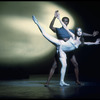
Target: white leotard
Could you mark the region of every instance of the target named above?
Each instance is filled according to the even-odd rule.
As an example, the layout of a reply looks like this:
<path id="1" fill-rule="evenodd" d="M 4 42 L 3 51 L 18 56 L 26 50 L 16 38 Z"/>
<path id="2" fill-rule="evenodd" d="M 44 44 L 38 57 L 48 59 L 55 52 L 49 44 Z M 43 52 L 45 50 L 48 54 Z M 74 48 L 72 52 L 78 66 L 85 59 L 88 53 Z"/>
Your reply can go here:
<path id="1" fill-rule="evenodd" d="M 65 52 L 68 52 L 74 50 L 79 47 L 79 45 L 82 43 L 79 41 L 73 40 L 71 37 L 69 40 L 65 42 L 62 40 L 60 40 L 60 46 L 57 46 L 57 50 L 60 49 L 61 49 Z"/>

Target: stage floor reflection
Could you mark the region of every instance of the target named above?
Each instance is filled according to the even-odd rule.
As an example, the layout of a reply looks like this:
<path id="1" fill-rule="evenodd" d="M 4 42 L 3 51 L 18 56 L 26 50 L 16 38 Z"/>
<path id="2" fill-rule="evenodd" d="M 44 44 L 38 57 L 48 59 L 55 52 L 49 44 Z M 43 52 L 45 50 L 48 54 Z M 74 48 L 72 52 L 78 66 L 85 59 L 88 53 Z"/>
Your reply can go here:
<path id="1" fill-rule="evenodd" d="M 59 78 L 58 76 L 54 76 L 50 82 L 50 83 L 49 87 L 45 87 L 44 85 L 46 81 L 48 76 L 46 75 L 35 75 L 31 76 L 29 79 L 11 80 L 1 80 L 0 83 L 0 99 L 94 99 L 92 98 L 96 99 L 100 99 L 100 83 L 96 82 L 92 82 L 82 81 L 82 85 L 77 85 L 74 80 L 70 81 L 72 80 L 64 81 L 70 84 L 70 86 L 65 86 L 61 87 L 59 84 Z"/>

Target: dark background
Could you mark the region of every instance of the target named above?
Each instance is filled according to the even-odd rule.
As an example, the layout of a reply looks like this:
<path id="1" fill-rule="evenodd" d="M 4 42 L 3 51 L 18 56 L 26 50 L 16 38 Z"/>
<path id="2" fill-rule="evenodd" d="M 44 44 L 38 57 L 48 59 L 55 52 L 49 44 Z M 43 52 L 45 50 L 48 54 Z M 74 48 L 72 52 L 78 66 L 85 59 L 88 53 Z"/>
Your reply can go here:
<path id="1" fill-rule="evenodd" d="M 100 3 L 100 2 L 95 0 L 93 1 L 68 1 L 65 3 L 62 2 L 62 4 L 67 10 L 68 8 L 69 7 L 75 11 L 80 17 L 81 15 L 81 18 L 83 22 L 83 23 L 78 22 L 76 23 L 80 23 L 80 27 L 82 23 L 84 27 L 83 29 L 85 30 L 83 30 L 84 32 L 92 34 L 94 30 L 99 31 L 100 33 L 100 16 L 99 12 L 100 6 L 99 7 Z M 84 78 L 88 80 L 95 80 L 99 81 L 100 80 L 99 75 L 100 75 L 99 72 L 100 60 L 99 62 L 100 50 L 100 45 L 96 46 L 85 46 L 79 49 L 78 53 L 76 54 L 78 63 L 79 63 L 80 75 L 80 77 Z M 100 36 L 100 34 L 94 38 L 92 37 L 85 37 L 85 41 L 95 41 L 97 37 L 98 39 Z M 71 68 L 70 66 L 69 71 L 70 69 L 72 73 L 73 71 L 73 69 L 71 69 L 72 67 L 70 63 Z M 61 2 L 58 2 L 58 4 L 61 4 Z M 66 6 L 68 3 L 68 7 Z M 70 74 L 70 71 L 69 72 Z"/>
<path id="2" fill-rule="evenodd" d="M 72 10 L 72 12 L 76 12 L 78 17 L 78 14 L 81 18 L 83 22 L 84 23 L 77 22 L 80 26 L 84 26 L 83 29 L 83 31 L 87 33 L 92 34 L 94 30 L 100 32 L 100 16 L 99 12 L 100 8 L 100 2 L 95 0 L 91 1 L 83 1 L 72 0 L 68 1 L 55 1 L 53 2 L 58 4 L 67 10 Z M 99 81 L 100 81 L 100 69 L 99 71 L 100 63 L 99 59 L 100 55 L 100 45 L 96 45 L 98 46 L 88 46 L 80 47 L 77 53 L 76 52 L 76 57 L 79 64 L 80 74 L 81 81 L 82 80 Z M 39 74 L 49 74 L 50 69 L 53 62 L 53 57 L 51 55 L 49 59 L 45 59 L 41 62 L 37 64 L 31 63 L 33 62 L 26 64 L 19 64 L 15 65 L 3 64 L 5 65 L 0 64 L 0 78 L 1 80 L 18 79 L 29 78 L 30 75 Z M 66 74 L 74 74 L 73 70 L 74 68 L 68 59 L 68 65 L 69 63 L 68 69 Z M 99 34 L 98 36 L 94 37 L 85 37 L 85 41 L 95 41 L 97 37 L 98 39 L 100 36 Z M 56 70 L 55 74 L 60 74 L 60 68 L 59 66 Z M 32 67 L 27 67 L 25 66 L 30 66 Z M 42 65 L 42 69 L 41 67 Z M 15 67 L 12 67 L 13 66 Z"/>

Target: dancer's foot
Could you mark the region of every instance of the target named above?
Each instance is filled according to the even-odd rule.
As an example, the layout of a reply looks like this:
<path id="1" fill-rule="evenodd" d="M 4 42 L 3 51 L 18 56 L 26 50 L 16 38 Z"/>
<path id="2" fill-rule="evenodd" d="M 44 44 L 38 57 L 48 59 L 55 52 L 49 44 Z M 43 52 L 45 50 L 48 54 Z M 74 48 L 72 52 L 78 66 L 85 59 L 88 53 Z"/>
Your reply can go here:
<path id="1" fill-rule="evenodd" d="M 45 87 L 49 87 L 49 84 L 47 83 L 44 84 Z"/>
<path id="2" fill-rule="evenodd" d="M 69 86 L 71 85 L 64 82 L 60 82 L 60 86 L 67 85 L 65 86 Z"/>
<path id="3" fill-rule="evenodd" d="M 81 85 L 81 82 L 77 81 L 76 82 L 77 85 Z"/>
<path id="4" fill-rule="evenodd" d="M 32 15 L 32 18 L 35 24 L 38 24 L 38 22 L 34 15 Z"/>

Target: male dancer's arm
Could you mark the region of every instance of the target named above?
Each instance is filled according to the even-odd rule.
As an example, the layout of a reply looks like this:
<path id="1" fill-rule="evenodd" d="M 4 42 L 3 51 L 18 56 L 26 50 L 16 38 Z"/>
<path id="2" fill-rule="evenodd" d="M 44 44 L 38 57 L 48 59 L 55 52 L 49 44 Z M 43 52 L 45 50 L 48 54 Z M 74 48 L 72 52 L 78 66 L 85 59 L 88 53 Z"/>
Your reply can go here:
<path id="1" fill-rule="evenodd" d="M 54 27 L 54 23 L 57 17 L 57 15 L 58 9 L 57 12 L 56 10 L 53 18 L 51 22 L 49 27 L 52 31 L 56 33 L 56 28 Z"/>
<path id="2" fill-rule="evenodd" d="M 93 34 L 90 34 L 83 32 L 83 36 L 87 36 L 94 37 L 98 35 L 100 33 L 98 31 L 94 31 Z"/>

